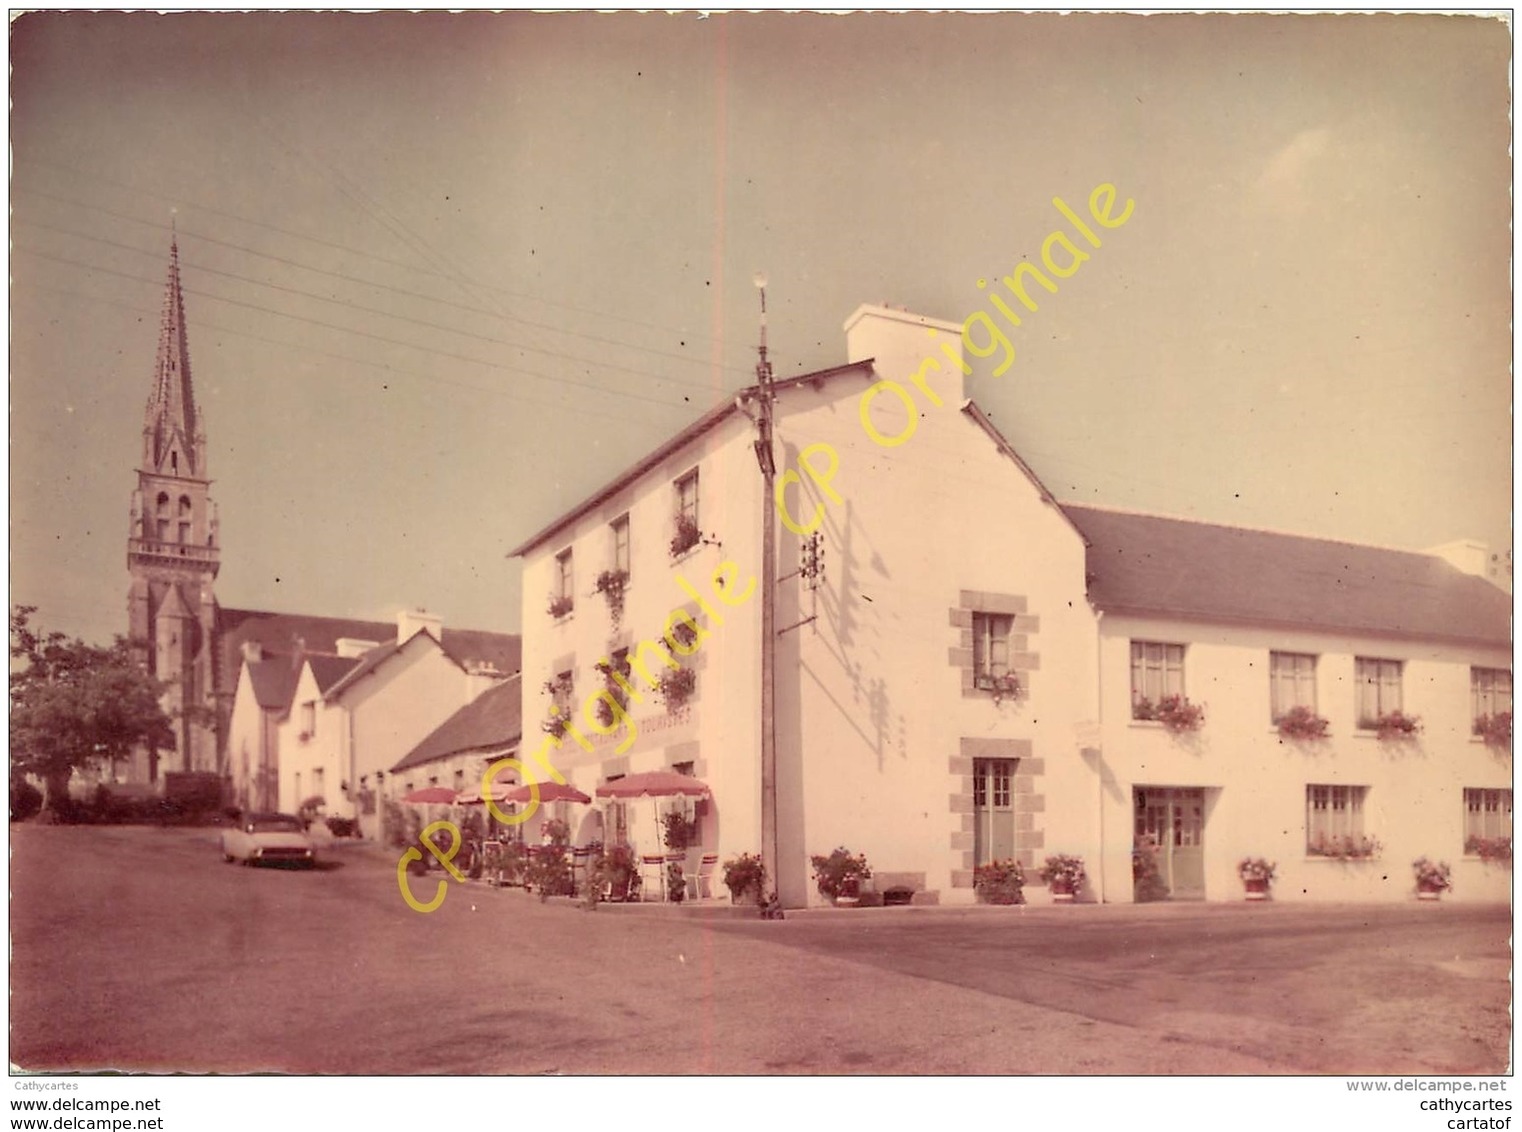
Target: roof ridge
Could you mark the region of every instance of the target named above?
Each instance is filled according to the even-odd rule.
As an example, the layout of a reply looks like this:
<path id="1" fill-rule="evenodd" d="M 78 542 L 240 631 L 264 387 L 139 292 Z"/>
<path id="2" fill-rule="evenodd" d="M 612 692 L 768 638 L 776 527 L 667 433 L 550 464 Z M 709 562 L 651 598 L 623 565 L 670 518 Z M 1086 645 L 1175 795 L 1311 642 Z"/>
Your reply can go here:
<path id="1" fill-rule="evenodd" d="M 1189 523 L 1229 530 L 1237 530 L 1380 551 L 1405 554 L 1444 561 L 1442 557 L 1427 550 L 1419 550 L 1382 544 L 1261 526 L 1221 522 L 1193 517 L 1112 505 L 1103 505 L 1070 501 L 1059 501 L 1058 505 L 1064 509 L 1071 507 L 1137 517 Z"/>

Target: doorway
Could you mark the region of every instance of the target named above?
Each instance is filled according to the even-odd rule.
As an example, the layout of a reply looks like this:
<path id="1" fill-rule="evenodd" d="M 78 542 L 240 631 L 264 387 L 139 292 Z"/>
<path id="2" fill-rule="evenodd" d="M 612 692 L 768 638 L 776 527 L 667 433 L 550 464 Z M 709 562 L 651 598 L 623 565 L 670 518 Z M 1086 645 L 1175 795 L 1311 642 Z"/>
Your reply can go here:
<path id="1" fill-rule="evenodd" d="M 1017 759 L 974 759 L 975 866 L 983 866 L 993 861 L 1013 858 L 1015 854 L 1015 827 L 1012 792 L 1012 785 Z"/>
<path id="2" fill-rule="evenodd" d="M 1173 899 L 1205 899 L 1204 856 L 1205 793 L 1203 787 L 1133 787 L 1135 816 L 1134 833 L 1138 842 L 1149 835 L 1158 846 L 1158 864 L 1162 879 Z"/>

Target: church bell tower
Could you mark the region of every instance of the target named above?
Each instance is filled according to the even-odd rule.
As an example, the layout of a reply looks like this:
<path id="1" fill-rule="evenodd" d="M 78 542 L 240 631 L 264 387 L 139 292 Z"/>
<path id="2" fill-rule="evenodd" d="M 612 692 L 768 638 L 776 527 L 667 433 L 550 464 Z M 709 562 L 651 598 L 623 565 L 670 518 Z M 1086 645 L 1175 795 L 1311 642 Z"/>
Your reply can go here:
<path id="1" fill-rule="evenodd" d="M 174 752 L 147 752 L 145 765 L 135 768 L 134 778 L 156 781 L 162 770 L 219 771 L 214 679 L 216 610 L 213 584 L 219 569 L 218 521 L 209 490 L 206 435 L 194 398 L 176 237 L 172 237 L 155 370 L 143 424 L 141 457 L 132 498 L 127 559 L 130 576 L 129 636 L 142 647 L 144 661 L 151 674 L 166 684 L 164 706 L 172 721 L 177 743 Z"/>

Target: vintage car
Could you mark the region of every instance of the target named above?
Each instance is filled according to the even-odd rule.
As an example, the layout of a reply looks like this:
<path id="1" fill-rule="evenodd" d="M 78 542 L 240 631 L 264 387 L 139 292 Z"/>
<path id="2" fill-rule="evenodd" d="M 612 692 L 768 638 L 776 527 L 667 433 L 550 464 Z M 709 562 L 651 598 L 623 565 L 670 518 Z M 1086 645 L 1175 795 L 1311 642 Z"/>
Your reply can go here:
<path id="1" fill-rule="evenodd" d="M 250 813 L 242 815 L 237 824 L 221 833 L 221 846 L 224 860 L 228 862 L 239 861 L 247 865 L 262 863 L 282 863 L 314 866 L 317 860 L 316 849 L 301 820 L 293 815 L 275 813 Z"/>

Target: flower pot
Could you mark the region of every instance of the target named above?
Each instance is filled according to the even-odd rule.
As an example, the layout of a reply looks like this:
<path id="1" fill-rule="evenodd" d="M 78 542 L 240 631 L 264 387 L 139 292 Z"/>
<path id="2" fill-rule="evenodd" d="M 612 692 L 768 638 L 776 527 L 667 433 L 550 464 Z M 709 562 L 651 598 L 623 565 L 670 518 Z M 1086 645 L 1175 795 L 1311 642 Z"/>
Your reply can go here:
<path id="1" fill-rule="evenodd" d="M 833 899 L 834 906 L 839 907 L 855 907 L 859 906 L 860 898 L 858 894 L 838 894 Z"/>
<path id="2" fill-rule="evenodd" d="M 731 890 L 731 905 L 759 905 L 761 901 L 759 889 L 752 885 L 739 890 Z"/>
<path id="3" fill-rule="evenodd" d="M 1073 902 L 1075 897 L 1075 885 L 1069 880 L 1061 880 L 1055 879 L 1049 883 L 1049 890 L 1054 901 L 1069 903 Z"/>
<path id="4" fill-rule="evenodd" d="M 1425 901 L 1439 901 L 1443 891 L 1443 887 L 1422 882 L 1418 882 L 1417 899 Z"/>
<path id="5" fill-rule="evenodd" d="M 1268 878 L 1260 877 L 1258 878 L 1244 878 L 1244 883 L 1247 901 L 1262 901 L 1268 899 L 1269 887 Z"/>

